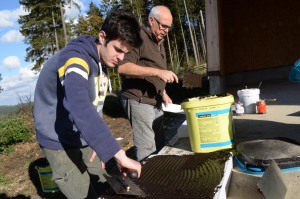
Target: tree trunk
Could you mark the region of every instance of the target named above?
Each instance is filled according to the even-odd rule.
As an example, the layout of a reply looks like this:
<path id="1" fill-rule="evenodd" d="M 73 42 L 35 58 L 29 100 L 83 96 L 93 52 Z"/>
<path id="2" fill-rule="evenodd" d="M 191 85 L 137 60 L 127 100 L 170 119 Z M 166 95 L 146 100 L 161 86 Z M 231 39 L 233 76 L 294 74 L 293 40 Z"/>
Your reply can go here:
<path id="1" fill-rule="evenodd" d="M 192 30 L 191 27 L 191 26 L 188 13 L 185 0 L 183 0 L 186 14 L 187 18 L 187 20 L 189 28 L 191 38 L 193 49 L 195 59 L 195 63 L 197 67 L 199 65 L 198 60 L 196 49 L 195 43 Z"/>
<path id="2" fill-rule="evenodd" d="M 203 56 L 205 63 L 206 61 L 206 40 L 204 35 L 205 29 L 203 17 L 202 10 L 200 10 L 200 14 L 201 22 L 199 18 L 199 26 L 201 38 Z"/>
<path id="3" fill-rule="evenodd" d="M 167 40 L 169 52 L 170 59 L 171 63 L 171 67 L 174 72 L 174 66 L 172 54 L 170 45 L 169 36 L 167 33 Z"/>
<path id="4" fill-rule="evenodd" d="M 199 50 L 197 37 L 196 32 L 194 27 L 195 26 L 191 27 L 193 32 L 193 35 L 195 39 L 194 42 L 195 40 L 195 44 L 196 54 L 199 62 L 200 60 L 200 54 Z M 194 22 L 193 24 L 195 24 Z M 196 66 L 198 66 L 197 64 Z"/>
<path id="5" fill-rule="evenodd" d="M 52 10 L 52 17 L 54 29 L 54 34 L 55 36 L 56 48 L 58 52 L 60 50 L 59 45 L 57 33 L 56 28 L 56 22 L 55 21 L 53 9 Z M 54 55 L 54 52 L 53 53 Z"/>
<path id="6" fill-rule="evenodd" d="M 187 47 L 184 33 L 180 17 L 180 16 L 179 14 L 179 19 L 181 31 L 183 39 L 185 52 L 186 57 L 187 67 L 191 66 L 190 65 L 189 58 L 188 50 Z"/>
<path id="7" fill-rule="evenodd" d="M 175 48 L 176 63 L 176 71 L 178 74 L 180 65 L 179 55 L 177 43 L 176 36 L 174 36 Z"/>
<path id="8" fill-rule="evenodd" d="M 63 9 L 61 1 L 59 5 L 60 7 L 61 17 L 63 28 L 65 43 L 66 46 L 68 41 L 67 35 L 65 22 L 64 18 L 64 14 Z"/>

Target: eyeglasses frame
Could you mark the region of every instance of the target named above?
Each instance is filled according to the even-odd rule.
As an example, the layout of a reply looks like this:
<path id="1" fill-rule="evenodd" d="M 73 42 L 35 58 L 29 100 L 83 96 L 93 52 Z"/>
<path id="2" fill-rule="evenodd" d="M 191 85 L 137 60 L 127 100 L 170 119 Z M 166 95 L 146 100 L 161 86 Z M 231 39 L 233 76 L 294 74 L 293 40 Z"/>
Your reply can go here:
<path id="1" fill-rule="evenodd" d="M 161 23 L 159 20 L 154 17 L 152 17 L 157 23 L 158 24 L 160 29 L 163 30 L 169 29 L 167 30 L 171 31 L 173 27 L 171 26 L 166 25 Z"/>

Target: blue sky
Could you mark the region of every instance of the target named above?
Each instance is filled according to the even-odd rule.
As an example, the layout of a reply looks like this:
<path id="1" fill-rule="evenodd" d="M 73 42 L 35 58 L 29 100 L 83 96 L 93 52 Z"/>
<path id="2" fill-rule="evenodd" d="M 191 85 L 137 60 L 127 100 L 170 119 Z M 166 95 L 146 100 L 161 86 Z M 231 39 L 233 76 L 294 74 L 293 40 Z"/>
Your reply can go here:
<path id="1" fill-rule="evenodd" d="M 38 75 L 31 70 L 33 63 L 25 62 L 26 51 L 27 45 L 23 42 L 24 38 L 19 31 L 18 17 L 26 13 L 19 3 L 19 0 L 2 0 L 0 6 L 0 72 L 2 79 L 0 82 L 0 86 L 4 89 L 0 94 L 0 105 L 15 105 L 19 103 L 19 99 L 25 99 L 29 97 L 33 100 L 35 86 Z M 66 13 L 66 20 L 71 18 L 76 19 L 81 12 L 72 5 L 71 8 L 67 8 Z M 86 9 L 91 0 L 73 0 L 80 5 L 82 14 L 86 14 Z M 92 0 L 96 5 L 100 5 L 100 0 Z"/>

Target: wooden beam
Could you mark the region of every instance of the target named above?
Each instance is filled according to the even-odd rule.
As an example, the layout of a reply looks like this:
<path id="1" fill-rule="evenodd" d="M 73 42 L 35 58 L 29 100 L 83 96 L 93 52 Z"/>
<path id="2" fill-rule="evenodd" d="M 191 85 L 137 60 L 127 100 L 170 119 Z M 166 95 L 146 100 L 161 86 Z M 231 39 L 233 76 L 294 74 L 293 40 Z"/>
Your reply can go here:
<path id="1" fill-rule="evenodd" d="M 221 71 L 220 64 L 220 56 L 219 35 L 219 28 L 218 23 L 219 25 L 218 16 L 218 0 L 205 0 L 205 5 L 206 25 L 207 45 L 207 68 L 208 72 L 211 71 Z"/>

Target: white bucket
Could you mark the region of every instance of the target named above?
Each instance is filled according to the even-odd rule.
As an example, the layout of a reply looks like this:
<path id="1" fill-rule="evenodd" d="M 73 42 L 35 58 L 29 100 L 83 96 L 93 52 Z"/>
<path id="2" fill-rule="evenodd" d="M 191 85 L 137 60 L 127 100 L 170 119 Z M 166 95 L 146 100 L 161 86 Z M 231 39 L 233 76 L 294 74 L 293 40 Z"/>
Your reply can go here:
<path id="1" fill-rule="evenodd" d="M 243 105 L 244 105 L 245 113 L 256 113 L 256 102 L 259 101 L 260 97 L 259 99 L 260 90 L 256 88 L 250 88 L 252 89 L 248 89 L 238 90 L 237 94 L 239 98 L 239 102 L 240 100 Z"/>

